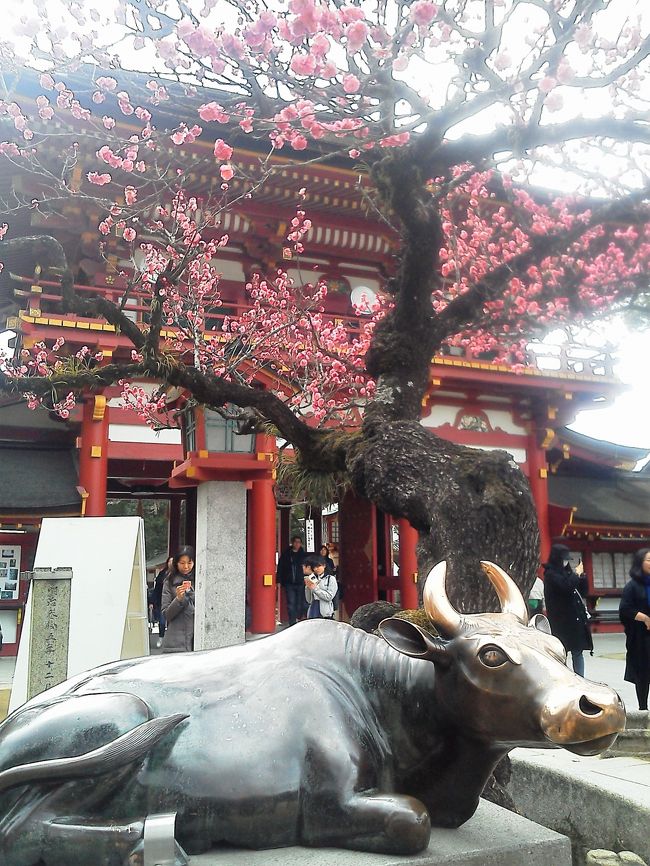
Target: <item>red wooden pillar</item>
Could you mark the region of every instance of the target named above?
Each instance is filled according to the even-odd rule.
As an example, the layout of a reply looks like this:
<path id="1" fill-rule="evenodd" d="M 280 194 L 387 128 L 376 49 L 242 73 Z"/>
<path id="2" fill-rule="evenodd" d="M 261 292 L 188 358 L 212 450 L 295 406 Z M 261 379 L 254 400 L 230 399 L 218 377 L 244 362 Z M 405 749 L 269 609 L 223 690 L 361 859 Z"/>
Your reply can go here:
<path id="1" fill-rule="evenodd" d="M 85 502 L 84 516 L 106 516 L 106 508 L 108 453 L 108 413 L 106 397 L 102 395 L 89 395 L 84 400 L 83 409 L 79 459 L 79 484 L 88 493 Z"/>
<path id="2" fill-rule="evenodd" d="M 417 585 L 418 569 L 416 553 L 416 546 L 418 539 L 418 533 L 405 518 L 398 518 L 399 534 L 399 572 L 401 605 L 403 609 L 416 609 L 418 605 L 418 590 Z"/>
<path id="3" fill-rule="evenodd" d="M 545 449 L 538 444 L 537 437 L 535 432 L 528 437 L 528 452 L 529 482 L 536 509 L 540 535 L 540 553 L 541 563 L 546 562 L 551 546 L 551 537 L 549 519 L 548 483 L 547 478 L 548 473 Z"/>
<path id="4" fill-rule="evenodd" d="M 252 535 L 250 570 L 249 599 L 251 615 L 250 631 L 254 633 L 271 633 L 275 631 L 276 595 L 276 507 L 273 477 L 252 482 L 250 501 L 251 512 L 249 524 Z M 275 460 L 275 441 L 273 437 L 257 435 L 258 458 L 262 459 Z"/>
<path id="5" fill-rule="evenodd" d="M 187 542 L 180 542 L 181 534 L 181 509 L 182 501 L 180 496 L 172 496 L 169 501 L 169 530 L 168 553 L 172 555 L 182 546 Z"/>
<path id="6" fill-rule="evenodd" d="M 280 554 L 288 547 L 290 539 L 291 509 L 287 507 L 280 508 L 279 531 L 277 545 L 277 549 Z M 277 597 L 277 607 L 279 614 L 279 621 L 283 623 L 288 623 L 288 616 L 286 600 L 286 595 L 280 586 L 276 587 Z"/>

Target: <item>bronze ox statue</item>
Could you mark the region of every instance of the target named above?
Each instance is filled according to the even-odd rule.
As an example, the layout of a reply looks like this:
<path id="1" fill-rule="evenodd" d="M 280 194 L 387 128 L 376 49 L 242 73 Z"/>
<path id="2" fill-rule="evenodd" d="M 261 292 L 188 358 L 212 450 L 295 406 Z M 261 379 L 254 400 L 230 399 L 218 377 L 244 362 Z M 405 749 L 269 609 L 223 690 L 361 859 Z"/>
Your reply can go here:
<path id="1" fill-rule="evenodd" d="M 445 563 L 433 568 L 424 591 L 425 610 L 441 637 L 435 637 L 404 620 L 392 618 L 381 623 L 381 638 L 333 621 L 308 621 L 260 642 L 220 650 L 116 662 L 77 676 L 26 703 L 0 725 L 0 862 L 5 866 L 123 866 L 141 861 L 143 821 L 151 813 L 177 812 L 176 837 L 191 855 L 225 844 L 256 849 L 303 844 L 402 854 L 417 853 L 428 845 L 431 824 L 454 828 L 472 817 L 492 768 L 515 745 L 557 744 L 582 755 L 594 755 L 610 745 L 625 725 L 624 707 L 613 689 L 581 679 L 566 667 L 564 649 L 541 616 L 528 621 L 526 604 L 512 579 L 497 566 L 481 563 L 501 602 L 501 612 L 462 616 L 451 606 L 445 591 Z"/>

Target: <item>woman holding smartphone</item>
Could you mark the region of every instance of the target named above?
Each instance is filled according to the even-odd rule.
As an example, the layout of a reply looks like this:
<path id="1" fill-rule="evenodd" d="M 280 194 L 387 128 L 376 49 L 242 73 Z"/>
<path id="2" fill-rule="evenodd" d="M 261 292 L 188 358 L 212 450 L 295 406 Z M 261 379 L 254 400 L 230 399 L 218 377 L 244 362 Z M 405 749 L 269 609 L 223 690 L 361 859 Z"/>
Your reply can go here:
<path id="1" fill-rule="evenodd" d="M 161 611 L 166 621 L 166 628 L 162 646 L 162 653 L 172 653 L 192 651 L 194 647 L 194 619 L 195 615 L 194 594 L 194 549 L 187 546 L 180 549 L 172 560 L 172 567 L 164 581 L 162 590 Z"/>
<path id="2" fill-rule="evenodd" d="M 305 594 L 308 607 L 308 619 L 322 618 L 327 619 L 334 619 L 334 600 L 338 588 L 335 576 L 327 572 L 327 565 L 325 557 L 318 555 L 311 555 L 306 557 L 303 563 Z"/>

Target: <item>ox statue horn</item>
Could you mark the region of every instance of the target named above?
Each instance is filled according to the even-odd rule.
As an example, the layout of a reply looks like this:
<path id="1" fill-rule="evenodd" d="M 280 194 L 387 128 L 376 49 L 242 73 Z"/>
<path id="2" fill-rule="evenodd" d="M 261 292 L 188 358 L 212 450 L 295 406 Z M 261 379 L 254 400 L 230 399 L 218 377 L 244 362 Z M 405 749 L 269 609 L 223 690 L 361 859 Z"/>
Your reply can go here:
<path id="1" fill-rule="evenodd" d="M 453 606 L 449 600 L 445 586 L 447 568 L 446 561 L 441 561 L 429 573 L 423 593 L 423 604 L 429 619 L 443 636 L 451 638 L 459 634 L 463 629 L 464 618 Z M 526 603 L 518 587 L 509 575 L 497 565 L 489 561 L 481 561 L 481 566 L 496 592 L 501 606 L 501 613 L 513 615 L 526 626 L 529 619 Z"/>
<path id="2" fill-rule="evenodd" d="M 501 605 L 502 613 L 511 614 L 518 618 L 524 625 L 528 625 L 529 617 L 527 605 L 518 587 L 509 575 L 497 565 L 489 561 L 481 561 L 481 565 L 497 594 Z"/>
<path id="3" fill-rule="evenodd" d="M 444 637 L 451 638 L 459 634 L 462 630 L 463 618 L 453 606 L 448 598 L 445 585 L 447 565 L 444 560 L 434 566 L 428 575 L 423 593 L 423 604 L 428 617 L 436 628 Z"/>

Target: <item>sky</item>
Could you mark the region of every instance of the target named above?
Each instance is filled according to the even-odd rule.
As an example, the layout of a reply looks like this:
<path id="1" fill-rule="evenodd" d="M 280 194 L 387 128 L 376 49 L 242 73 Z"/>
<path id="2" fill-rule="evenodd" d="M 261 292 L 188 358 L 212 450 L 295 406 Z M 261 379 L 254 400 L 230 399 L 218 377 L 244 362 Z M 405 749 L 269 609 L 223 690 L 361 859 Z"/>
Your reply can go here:
<path id="1" fill-rule="evenodd" d="M 650 331 L 643 332 L 629 332 L 622 334 L 617 353 L 620 359 L 615 369 L 618 376 L 627 387 L 610 407 L 580 412 L 574 424 L 570 425 L 573 430 L 598 439 L 603 439 L 625 445 L 650 449 Z"/>

